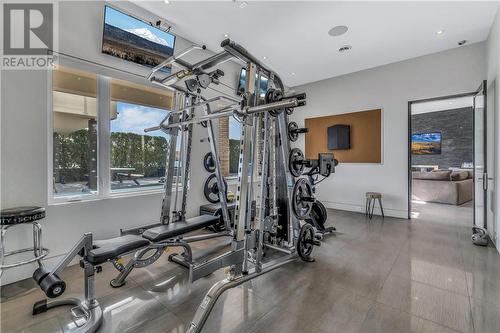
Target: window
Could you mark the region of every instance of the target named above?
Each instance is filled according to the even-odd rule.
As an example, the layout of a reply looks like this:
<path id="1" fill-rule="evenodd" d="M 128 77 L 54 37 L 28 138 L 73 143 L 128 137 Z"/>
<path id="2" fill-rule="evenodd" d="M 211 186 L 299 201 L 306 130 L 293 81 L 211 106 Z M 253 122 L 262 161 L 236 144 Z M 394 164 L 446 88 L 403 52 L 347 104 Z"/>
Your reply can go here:
<path id="1" fill-rule="evenodd" d="M 225 177 L 236 177 L 238 174 L 241 127 L 241 123 L 231 117 L 219 118 L 219 128 L 218 151 L 220 158 L 222 172 Z"/>
<path id="2" fill-rule="evenodd" d="M 91 73 L 58 66 L 52 73 L 52 145 L 53 149 L 51 190 L 52 198 L 59 201 L 79 199 L 91 196 L 100 197 L 131 191 L 161 189 L 164 183 L 166 158 L 170 136 L 160 131 L 144 133 L 145 128 L 158 125 L 167 115 L 172 103 L 172 92 L 126 81 L 111 79 Z M 180 135 L 177 141 L 177 151 L 174 172 L 180 169 Z M 110 120 L 109 127 L 98 125 L 98 119 Z"/>
<path id="3" fill-rule="evenodd" d="M 97 128 L 97 77 L 93 74 L 71 70 L 64 68 L 59 68 L 53 71 L 53 81 L 52 88 L 53 100 L 52 104 L 53 108 L 53 177 L 52 184 L 54 197 L 91 195 L 97 193 L 98 188 L 97 159 L 97 147 L 98 143 Z"/>
<path id="4" fill-rule="evenodd" d="M 161 131 L 152 132 L 145 134 L 144 129 L 148 127 L 157 126 L 165 117 L 171 101 L 161 90 L 140 86 L 117 80 L 111 80 L 111 113 L 110 136 L 111 150 L 110 183 L 112 191 L 121 191 L 131 189 L 161 187 L 164 181 L 165 167 L 169 137 Z"/>
<path id="5" fill-rule="evenodd" d="M 229 132 L 228 130 L 229 136 L 229 175 L 234 175 L 235 177 L 238 173 L 239 161 L 240 148 L 241 128 L 242 124 L 235 119 L 231 117 L 229 120 Z"/>

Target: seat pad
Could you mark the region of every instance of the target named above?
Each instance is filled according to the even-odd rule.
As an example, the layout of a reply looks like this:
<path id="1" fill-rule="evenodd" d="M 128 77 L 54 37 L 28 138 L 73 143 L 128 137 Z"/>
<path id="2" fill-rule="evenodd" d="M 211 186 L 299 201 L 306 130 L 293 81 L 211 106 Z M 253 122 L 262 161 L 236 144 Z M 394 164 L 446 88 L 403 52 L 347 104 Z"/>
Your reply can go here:
<path id="1" fill-rule="evenodd" d="M 118 257 L 123 254 L 136 250 L 149 245 L 150 243 L 149 241 L 137 235 L 125 235 L 122 236 L 104 240 L 98 240 L 93 242 L 93 249 L 88 253 L 87 260 L 92 264 L 96 265 L 101 264 L 109 260 L 114 259 Z"/>
<path id="2" fill-rule="evenodd" d="M 200 206 L 200 215 L 202 211 L 203 212 L 215 214 L 220 214 L 221 209 L 221 205 L 220 202 L 218 203 L 208 204 Z M 234 210 L 236 206 L 236 201 L 232 201 L 234 202 L 228 202 L 227 205 L 228 210 Z"/>
<path id="3" fill-rule="evenodd" d="M 17 224 L 28 223 L 36 221 L 44 218 L 46 213 L 45 212 L 45 208 L 36 206 L 28 206 L 26 207 L 20 207 L 5 209 L 1 210 L 0 217 L 1 217 L 0 224 L 3 225 L 12 225 Z"/>
<path id="4" fill-rule="evenodd" d="M 218 216 L 208 215 L 203 215 L 188 219 L 185 221 L 174 222 L 164 225 L 146 230 L 142 235 L 146 239 L 150 240 L 152 242 L 158 242 L 172 238 L 197 230 L 213 225 L 218 222 L 219 218 Z"/>

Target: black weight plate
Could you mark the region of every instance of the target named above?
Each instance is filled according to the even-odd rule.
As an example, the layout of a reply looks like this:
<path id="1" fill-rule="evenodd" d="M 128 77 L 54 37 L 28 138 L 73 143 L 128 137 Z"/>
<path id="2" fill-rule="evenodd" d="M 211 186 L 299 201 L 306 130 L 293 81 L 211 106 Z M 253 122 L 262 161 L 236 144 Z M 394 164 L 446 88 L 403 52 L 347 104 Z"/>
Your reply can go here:
<path id="1" fill-rule="evenodd" d="M 317 229 L 321 231 L 325 229 L 324 225 L 326 221 L 327 216 L 326 209 L 322 203 L 318 201 L 315 201 L 312 206 L 312 209 L 310 213 L 310 219 L 307 219 L 307 222 L 312 223 Z"/>
<path id="2" fill-rule="evenodd" d="M 215 174 L 211 174 L 207 179 L 204 185 L 204 193 L 205 197 L 209 202 L 213 203 L 217 203 L 220 201 L 218 193 L 217 180 Z M 215 192 L 214 194 L 214 190 L 216 190 Z"/>
<path id="3" fill-rule="evenodd" d="M 326 207 L 319 201 L 314 202 L 320 207 L 321 211 L 321 218 L 323 222 L 323 226 L 326 221 L 328 216 L 328 215 Z"/>
<path id="4" fill-rule="evenodd" d="M 295 184 L 293 191 L 292 200 L 292 205 L 293 211 L 295 215 L 298 219 L 308 219 L 312 209 L 313 202 L 303 200 L 301 199 L 306 197 L 309 198 L 313 197 L 312 185 L 310 183 L 306 178 L 300 178 Z"/>
<path id="5" fill-rule="evenodd" d="M 311 256 L 314 246 L 314 241 L 315 233 L 313 227 L 309 224 L 304 224 L 301 228 L 299 232 L 299 236 L 297 244 L 297 251 L 299 256 L 302 260 L 310 262 L 311 260 L 310 254 Z"/>
<path id="6" fill-rule="evenodd" d="M 215 170 L 215 164 L 212 153 L 210 152 L 209 152 L 204 156 L 203 163 L 204 167 L 207 172 L 213 173 Z"/>
<path id="7" fill-rule="evenodd" d="M 266 103 L 271 103 L 279 101 L 283 98 L 283 95 L 280 89 L 269 89 L 265 95 L 265 99 Z M 283 108 L 279 109 L 275 109 L 268 112 L 274 117 L 276 116 L 282 112 L 283 112 Z"/>
<path id="8" fill-rule="evenodd" d="M 217 179 L 215 174 L 211 174 L 207 179 L 204 185 L 204 193 L 205 197 L 209 202 L 213 203 L 217 203 L 220 201 L 219 194 L 219 189 L 217 183 Z M 227 183 L 225 179 L 224 180 L 224 181 L 226 189 L 227 189 Z"/>
<path id="9" fill-rule="evenodd" d="M 304 170 L 304 164 L 298 163 L 295 162 L 302 162 L 305 158 L 303 153 L 299 148 L 295 148 L 291 150 L 289 157 L 289 167 L 291 174 L 295 177 L 300 177 L 302 174 Z"/>
<path id="10" fill-rule="evenodd" d="M 290 141 L 295 142 L 298 138 L 299 133 L 294 132 L 298 127 L 297 123 L 293 121 L 288 123 L 288 137 Z"/>

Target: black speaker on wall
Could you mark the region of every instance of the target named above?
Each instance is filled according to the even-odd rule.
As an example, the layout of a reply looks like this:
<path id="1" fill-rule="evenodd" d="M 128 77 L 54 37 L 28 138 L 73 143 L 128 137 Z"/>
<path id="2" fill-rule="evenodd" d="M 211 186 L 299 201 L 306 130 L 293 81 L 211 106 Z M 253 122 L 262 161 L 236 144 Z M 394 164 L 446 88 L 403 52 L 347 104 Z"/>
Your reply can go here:
<path id="1" fill-rule="evenodd" d="M 327 131 L 328 139 L 328 149 L 332 150 L 345 149 L 350 149 L 350 125 L 339 125 L 341 124 L 328 127 Z"/>

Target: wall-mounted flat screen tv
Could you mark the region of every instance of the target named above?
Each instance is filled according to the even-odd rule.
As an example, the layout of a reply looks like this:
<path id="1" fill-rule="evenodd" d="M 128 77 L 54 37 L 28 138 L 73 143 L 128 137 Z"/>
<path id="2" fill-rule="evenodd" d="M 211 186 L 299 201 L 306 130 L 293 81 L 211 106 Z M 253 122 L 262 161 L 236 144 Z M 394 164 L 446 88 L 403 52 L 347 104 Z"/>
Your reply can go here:
<path id="1" fill-rule="evenodd" d="M 328 149 L 333 150 L 343 149 L 346 150 L 351 148 L 350 141 L 350 125 L 345 125 L 339 124 L 328 127 L 327 131 L 328 141 Z"/>
<path id="2" fill-rule="evenodd" d="M 175 36 L 138 19 L 106 5 L 104 23 L 102 43 L 102 53 L 110 55 L 145 66 L 152 67 L 156 66 L 169 57 L 173 55 L 175 42 Z M 170 68 L 165 68 L 164 71 L 170 74 Z"/>
<path id="3" fill-rule="evenodd" d="M 238 86 L 237 90 L 237 94 L 240 95 L 245 91 L 246 79 L 246 69 L 242 68 L 240 73 Z M 268 80 L 266 77 L 262 76 L 260 82 L 260 96 L 264 98 L 267 91 L 268 84 Z"/>
<path id="4" fill-rule="evenodd" d="M 442 140 L 440 132 L 434 132 L 430 133 L 422 133 L 412 134 L 412 138 L 411 147 L 412 154 L 419 155 L 428 155 L 441 154 L 441 140 Z"/>

